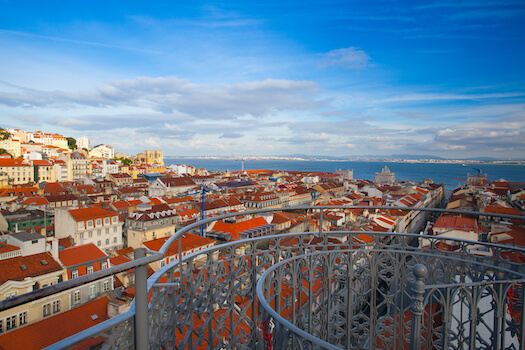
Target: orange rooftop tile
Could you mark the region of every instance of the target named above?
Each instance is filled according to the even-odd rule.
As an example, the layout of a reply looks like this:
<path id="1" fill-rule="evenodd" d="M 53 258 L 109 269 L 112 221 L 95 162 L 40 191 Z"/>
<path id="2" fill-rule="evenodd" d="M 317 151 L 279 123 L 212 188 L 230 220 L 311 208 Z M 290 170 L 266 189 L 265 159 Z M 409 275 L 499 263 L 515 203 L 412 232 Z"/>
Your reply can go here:
<path id="1" fill-rule="evenodd" d="M 107 311 L 107 307 L 109 300 L 105 297 L 98 299 L 73 309 L 45 319 L 30 325 L 23 327 L 0 336 L 0 349 L 5 350 L 16 350 L 20 349 L 29 350 L 36 350 L 41 349 L 98 324 L 108 319 Z M 91 339 L 73 347 L 78 350 L 83 349 L 88 349 L 103 341 L 102 337 Z"/>
<path id="2" fill-rule="evenodd" d="M 81 245 L 67 248 L 59 252 L 59 258 L 62 263 L 66 266 L 71 266 L 84 263 L 91 261 L 100 259 L 107 258 L 107 255 L 95 245 L 92 243 Z"/>
<path id="3" fill-rule="evenodd" d="M 68 211 L 76 222 L 103 218 L 117 216 L 115 212 L 110 211 L 97 207 L 89 207 L 88 208 L 74 209 Z"/>

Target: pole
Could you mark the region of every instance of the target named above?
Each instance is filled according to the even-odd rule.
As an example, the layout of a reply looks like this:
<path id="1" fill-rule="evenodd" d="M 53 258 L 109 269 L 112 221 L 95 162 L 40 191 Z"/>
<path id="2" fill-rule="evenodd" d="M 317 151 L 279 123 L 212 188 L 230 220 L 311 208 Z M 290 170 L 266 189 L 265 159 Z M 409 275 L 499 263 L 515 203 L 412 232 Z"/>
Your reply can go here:
<path id="1" fill-rule="evenodd" d="M 148 320 L 147 309 L 148 305 L 147 282 L 147 264 L 135 267 L 135 349 L 140 350 L 148 350 Z M 134 260 L 146 257 L 146 248 L 138 248 L 134 250 Z"/>
<path id="2" fill-rule="evenodd" d="M 428 274 L 428 270 L 425 265 L 420 264 L 416 264 L 413 268 L 413 273 L 416 279 L 412 289 L 413 293 L 412 312 L 411 333 L 410 342 L 410 350 L 417 350 L 421 349 L 421 330 L 424 308 L 424 300 L 425 284 L 424 280 Z"/>
<path id="3" fill-rule="evenodd" d="M 201 186 L 201 220 L 205 220 L 206 219 L 206 215 L 205 210 L 206 212 L 205 201 L 206 197 L 205 196 L 206 190 L 205 186 Z M 204 237 L 205 233 L 205 226 L 204 224 L 200 226 L 201 232 L 201 236 Z"/>

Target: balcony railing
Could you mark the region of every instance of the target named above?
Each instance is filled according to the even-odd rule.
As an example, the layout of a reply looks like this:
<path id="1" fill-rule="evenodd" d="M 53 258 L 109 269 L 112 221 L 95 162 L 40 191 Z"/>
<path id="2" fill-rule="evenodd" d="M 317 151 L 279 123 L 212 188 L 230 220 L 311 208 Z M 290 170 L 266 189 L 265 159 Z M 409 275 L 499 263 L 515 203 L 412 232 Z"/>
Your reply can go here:
<path id="1" fill-rule="evenodd" d="M 199 225 L 240 214 L 234 213 L 200 221 L 179 231 L 167 241 L 160 251 L 140 259 L 144 249 L 135 250 L 138 255 L 132 266 L 120 266 L 96 273 L 90 280 L 135 267 L 136 275 L 136 298 L 128 312 L 53 345 L 49 349 L 67 349 L 89 338 L 104 337 L 104 348 L 128 349 L 311 349 L 524 349 L 524 315 L 521 311 L 524 300 L 525 266 L 505 259 L 510 254 L 525 254 L 525 249 L 442 237 L 413 234 L 374 232 L 319 231 L 256 237 L 223 244 L 187 256 L 160 269 L 146 281 L 146 264 L 161 259 L 171 244 L 179 244 L 185 232 L 198 229 Z M 323 227 L 322 211 L 335 208 L 396 209 L 392 207 L 303 206 L 285 209 L 320 211 L 319 228 Z M 78 278 L 54 289 L 37 291 L 42 296 L 88 282 Z M 396 208 L 408 210 L 466 213 L 461 211 L 418 208 Z M 248 211 L 252 214 L 275 211 L 275 209 Z M 32 295 L 9 303 L 26 302 Z M 454 251 L 445 251 L 443 247 L 455 247 Z M 206 255 L 205 261 L 196 259 L 202 254 Z M 489 214 L 467 212 L 472 216 Z M 498 217 L 525 218 L 494 214 Z"/>

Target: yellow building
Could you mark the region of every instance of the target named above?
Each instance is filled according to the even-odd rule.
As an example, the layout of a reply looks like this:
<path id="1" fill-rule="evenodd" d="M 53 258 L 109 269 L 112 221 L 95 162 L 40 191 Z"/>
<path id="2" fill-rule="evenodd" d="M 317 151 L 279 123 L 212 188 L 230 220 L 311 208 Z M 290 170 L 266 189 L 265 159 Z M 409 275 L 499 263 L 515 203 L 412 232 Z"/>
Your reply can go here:
<path id="1" fill-rule="evenodd" d="M 131 213 L 126 222 L 126 226 L 128 227 L 127 234 L 128 247 L 132 247 L 135 249 L 141 247 L 143 242 L 173 235 L 176 231 L 180 218 L 175 209 L 171 209 L 167 204 L 161 204 L 153 206 L 145 205 L 138 205 L 136 211 Z"/>
<path id="2" fill-rule="evenodd" d="M 39 183 L 44 182 L 57 182 L 56 171 L 53 165 L 50 161 L 46 160 L 32 160 L 32 164 L 35 169 L 35 182 Z"/>
<path id="3" fill-rule="evenodd" d="M 14 159 L 0 159 L 0 174 L 3 173 L 7 174 L 9 185 L 19 185 L 26 184 L 34 182 L 34 167 L 26 163 L 21 159 L 16 158 Z"/>
<path id="4" fill-rule="evenodd" d="M 21 153 L 21 143 L 19 139 L 9 139 L 5 140 L 1 140 L 0 143 L 0 148 L 2 148 L 6 150 L 9 154 L 13 156 L 13 158 L 17 158 L 20 157 Z"/>

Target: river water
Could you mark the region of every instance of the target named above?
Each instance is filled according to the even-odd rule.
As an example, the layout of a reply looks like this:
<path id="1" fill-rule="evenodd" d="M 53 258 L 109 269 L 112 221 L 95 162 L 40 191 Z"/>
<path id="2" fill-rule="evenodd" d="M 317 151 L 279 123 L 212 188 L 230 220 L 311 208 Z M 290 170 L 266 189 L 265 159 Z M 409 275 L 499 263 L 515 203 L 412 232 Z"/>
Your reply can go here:
<path id="1" fill-rule="evenodd" d="M 336 161 L 314 160 L 245 160 L 244 169 L 249 170 L 261 169 L 291 171 L 333 172 L 337 169 L 349 170 L 353 169 L 354 179 L 374 180 L 376 172 L 380 172 L 386 165 L 394 173 L 397 180 L 422 181 L 426 179 L 432 179 L 435 183 L 444 184 L 447 190 L 455 189 L 461 182 L 467 178 L 467 173 L 478 174 L 478 168 L 491 181 L 502 179 L 513 182 L 525 182 L 525 165 L 477 164 L 421 163 L 388 162 L 382 161 Z M 177 164 L 183 164 L 214 171 L 224 170 L 236 171 L 241 170 L 242 164 L 241 160 L 227 159 L 204 159 L 182 158 L 164 158 L 166 165 Z"/>

